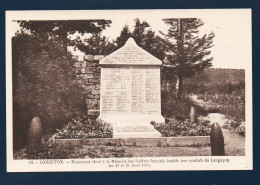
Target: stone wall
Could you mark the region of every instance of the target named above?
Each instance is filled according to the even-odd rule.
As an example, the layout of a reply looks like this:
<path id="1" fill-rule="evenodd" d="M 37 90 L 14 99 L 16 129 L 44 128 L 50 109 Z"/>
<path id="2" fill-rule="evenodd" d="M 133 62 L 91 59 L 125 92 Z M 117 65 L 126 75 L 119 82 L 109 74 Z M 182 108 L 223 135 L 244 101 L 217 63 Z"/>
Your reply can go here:
<path id="1" fill-rule="evenodd" d="M 99 110 L 100 102 L 100 71 L 99 60 L 100 60 L 106 56 L 102 55 L 80 55 L 78 56 L 73 56 L 74 68 L 74 70 L 76 74 L 76 82 L 81 88 L 84 95 L 87 106 L 89 110 L 93 109 L 95 110 Z"/>

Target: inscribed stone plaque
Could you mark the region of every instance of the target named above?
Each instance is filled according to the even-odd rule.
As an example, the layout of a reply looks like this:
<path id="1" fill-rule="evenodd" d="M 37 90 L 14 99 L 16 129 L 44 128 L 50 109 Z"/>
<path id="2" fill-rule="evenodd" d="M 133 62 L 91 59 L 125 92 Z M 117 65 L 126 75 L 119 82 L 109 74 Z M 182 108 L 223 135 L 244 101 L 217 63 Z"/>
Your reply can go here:
<path id="1" fill-rule="evenodd" d="M 131 77 L 132 79 L 131 71 L 130 69 L 124 68 L 116 69 L 118 68 L 102 68 L 101 71 L 101 109 L 102 113 L 126 113 L 131 111 Z"/>
<path id="2" fill-rule="evenodd" d="M 160 103 L 160 67 L 150 68 L 143 68 L 130 67 L 128 68 L 102 68 L 101 75 L 101 112 L 104 114 L 119 113 L 117 114 L 126 113 L 154 114 L 161 114 Z"/>

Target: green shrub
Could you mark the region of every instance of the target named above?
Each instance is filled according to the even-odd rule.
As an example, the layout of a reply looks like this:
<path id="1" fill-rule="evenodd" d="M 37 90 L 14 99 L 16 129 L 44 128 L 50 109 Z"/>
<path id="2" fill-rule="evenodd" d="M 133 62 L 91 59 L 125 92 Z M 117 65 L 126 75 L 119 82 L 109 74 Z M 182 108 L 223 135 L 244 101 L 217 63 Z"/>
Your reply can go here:
<path id="1" fill-rule="evenodd" d="M 184 119 L 188 117 L 189 115 L 190 108 L 191 106 L 189 102 L 185 98 L 181 101 L 178 100 L 174 95 L 169 92 L 164 91 L 163 93 L 162 91 L 162 115 L 166 117 L 177 117 L 180 119 Z"/>
<path id="2" fill-rule="evenodd" d="M 241 135 L 244 136 L 245 136 L 245 128 L 246 130 L 245 126 L 245 122 L 243 122 L 235 129 L 235 133 L 236 132 Z"/>
<path id="3" fill-rule="evenodd" d="M 236 95 L 243 93 L 245 89 L 245 84 L 244 82 L 234 83 L 230 82 L 214 83 L 206 83 L 200 82 L 202 83 L 184 83 L 184 92 L 187 94 L 192 94 L 190 93 L 197 94 L 207 94 L 211 95 L 218 94 L 238 94 Z"/>
<path id="4" fill-rule="evenodd" d="M 163 137 L 180 136 L 205 136 L 209 135 L 211 129 L 207 121 L 203 122 L 193 123 L 192 124 L 190 120 L 187 119 L 183 121 L 173 120 L 175 121 L 171 120 L 171 122 L 167 123 L 154 123 L 153 125 L 155 129 L 159 131 L 162 135 Z"/>
<path id="5" fill-rule="evenodd" d="M 206 94 L 200 94 L 198 95 L 198 99 L 201 99 L 205 101 L 211 102 L 211 107 L 212 107 L 218 110 L 218 112 L 223 114 L 227 116 L 227 117 L 236 121 L 236 122 L 240 122 L 245 120 L 245 93 L 240 92 L 242 93 L 238 94 L 235 93 L 231 94 L 216 94 L 212 95 Z"/>
<path id="6" fill-rule="evenodd" d="M 224 126 L 223 124 L 223 128 L 229 129 L 232 132 L 237 133 L 242 136 L 245 136 L 245 122 L 239 122 L 232 120 L 228 120 Z"/>
<path id="7" fill-rule="evenodd" d="M 57 132 L 56 138 L 63 139 L 73 139 L 92 138 L 112 138 L 113 132 L 112 126 L 110 124 L 103 122 L 99 120 L 94 120 L 85 115 L 81 115 L 74 118 L 60 130 L 58 128 L 58 134 Z"/>
<path id="8" fill-rule="evenodd" d="M 206 111 L 195 105 L 190 101 L 188 97 L 185 96 L 180 100 L 173 94 L 169 92 L 165 91 L 163 91 L 162 94 L 162 115 L 167 118 L 175 117 L 176 119 L 180 120 L 184 120 L 190 117 L 190 111 L 192 106 L 195 107 L 197 116 L 198 115 L 206 115 Z"/>

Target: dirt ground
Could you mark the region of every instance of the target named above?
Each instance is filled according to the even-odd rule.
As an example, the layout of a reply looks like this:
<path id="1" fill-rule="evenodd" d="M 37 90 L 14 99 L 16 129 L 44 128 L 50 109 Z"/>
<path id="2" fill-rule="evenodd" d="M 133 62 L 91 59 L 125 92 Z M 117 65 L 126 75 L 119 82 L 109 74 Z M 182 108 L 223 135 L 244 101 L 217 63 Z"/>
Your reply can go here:
<path id="1" fill-rule="evenodd" d="M 126 153 L 130 154 L 134 157 L 144 157 L 149 156 L 154 157 L 165 156 L 210 156 L 211 154 L 211 150 L 210 146 L 206 146 L 208 147 L 124 147 Z M 225 148 L 225 152 L 226 156 L 241 156 L 245 155 L 245 137 L 243 137 L 237 134 L 233 133 L 226 129 L 222 129 L 223 134 L 224 136 Z"/>
<path id="2" fill-rule="evenodd" d="M 111 154 L 111 151 L 116 151 L 120 153 L 122 153 L 121 154 L 117 156 L 113 155 L 109 155 L 111 157 L 159 157 L 182 156 L 210 156 L 211 154 L 211 148 L 210 146 L 178 147 L 175 146 L 173 147 L 168 146 L 160 147 L 159 146 L 153 147 L 127 146 L 118 147 L 116 146 L 111 146 L 107 147 L 105 146 L 101 147 L 102 151 L 98 151 L 99 150 L 101 149 L 98 147 L 94 149 L 93 147 L 89 146 L 84 146 L 83 150 L 80 151 L 84 153 L 90 150 L 97 152 L 97 150 L 99 154 L 94 156 L 97 157 L 106 157 L 106 153 L 110 153 Z M 245 137 L 243 137 L 237 134 L 233 133 L 226 129 L 222 129 L 223 134 L 224 136 L 225 148 L 225 152 L 226 156 L 241 156 L 245 155 Z M 107 148 L 106 149 L 105 151 L 103 147 Z"/>
<path id="3" fill-rule="evenodd" d="M 231 133 L 228 129 L 222 129 L 223 135 L 224 135 L 225 151 L 226 155 L 231 156 L 241 156 L 245 155 L 245 137 L 239 135 L 235 133 Z"/>

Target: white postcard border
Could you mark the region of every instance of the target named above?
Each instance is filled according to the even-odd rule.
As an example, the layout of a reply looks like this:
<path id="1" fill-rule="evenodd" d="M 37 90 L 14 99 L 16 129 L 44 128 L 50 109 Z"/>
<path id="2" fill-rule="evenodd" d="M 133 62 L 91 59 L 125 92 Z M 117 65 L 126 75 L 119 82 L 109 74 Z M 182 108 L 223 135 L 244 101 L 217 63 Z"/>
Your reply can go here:
<path id="1" fill-rule="evenodd" d="M 6 133 L 7 147 L 6 151 L 7 165 L 7 172 L 42 172 L 65 171 L 152 171 L 175 170 L 253 170 L 253 137 L 252 126 L 253 120 L 252 95 L 252 62 L 248 62 L 248 63 L 245 69 L 246 93 L 246 121 L 245 156 L 191 156 L 155 157 L 123 158 L 72 159 L 52 160 L 13 160 L 13 153 L 12 110 L 12 65 L 11 32 L 17 28 L 12 27 L 12 20 L 49 20 L 84 19 L 96 19 L 105 17 L 109 20 L 109 15 L 114 14 L 119 14 L 127 16 L 146 16 L 150 14 L 165 14 L 166 17 L 174 13 L 174 17 L 200 17 L 212 15 L 217 15 L 219 13 L 237 13 L 247 20 L 249 25 L 247 25 L 243 28 L 248 35 L 248 51 L 244 51 L 247 56 L 249 61 L 252 61 L 252 40 L 251 9 L 207 9 L 199 10 L 193 9 L 195 10 L 114 10 L 60 11 L 6 11 L 6 121 Z M 183 160 L 195 160 L 193 161 L 203 160 L 203 162 L 186 162 Z M 180 162 L 161 162 L 164 160 L 177 160 Z M 109 167 L 113 160 L 117 160 L 112 167 Z M 73 164 L 73 160 L 79 163 L 77 164 Z M 94 162 L 100 160 L 100 164 Z M 152 160 L 157 161 L 153 163 Z M 147 160 L 150 162 L 145 162 Z"/>

